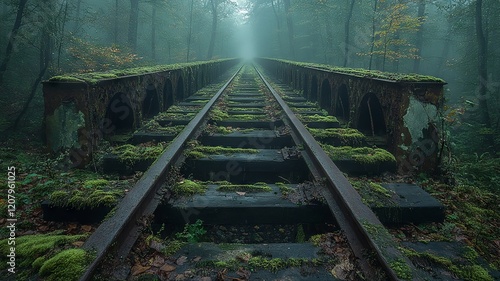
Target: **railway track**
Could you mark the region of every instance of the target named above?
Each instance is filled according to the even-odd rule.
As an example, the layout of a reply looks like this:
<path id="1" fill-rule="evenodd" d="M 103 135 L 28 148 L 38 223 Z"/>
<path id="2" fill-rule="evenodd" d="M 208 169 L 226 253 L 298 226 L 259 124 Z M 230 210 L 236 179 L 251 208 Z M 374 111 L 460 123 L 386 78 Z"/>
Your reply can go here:
<path id="1" fill-rule="evenodd" d="M 302 243 L 306 237 L 337 230 L 349 245 L 355 266 L 347 274 L 362 276 L 368 280 L 398 280 L 404 278 L 398 268 L 405 268 L 416 274 L 410 263 L 400 252 L 375 214 L 368 208 L 343 174 L 325 151 L 330 146 L 317 142 L 311 133 L 341 130 L 339 121 L 327 115 L 314 104 L 287 90 L 286 86 L 271 82 L 256 67 L 245 65 L 240 68 L 218 89 L 214 86 L 204 89 L 149 121 L 130 139 L 130 143 L 145 147 L 159 146 L 164 150 L 158 158 L 148 158 L 131 161 L 112 155 L 104 159 L 104 171 L 122 173 L 143 170 L 144 174 L 117 207 L 113 215 L 102 223 L 85 243 L 84 248 L 94 251 L 96 257 L 80 280 L 91 280 L 95 274 L 110 273 L 109 267 L 125 261 L 136 244 L 143 240 L 144 229 L 152 228 L 149 224 L 162 225 L 168 230 L 204 222 L 204 231 L 212 243 L 185 244 L 173 255 L 178 262 L 164 268 L 164 279 L 172 275 L 173 268 L 205 268 L 204 274 L 223 281 L 230 276 L 231 267 L 238 278 L 248 278 L 250 267 L 253 278 L 267 278 L 259 270 L 302 275 L 300 280 L 328 278 L 334 280 L 333 272 L 317 254 L 318 248 Z M 219 256 L 223 253 L 235 252 L 230 265 Z M 161 253 L 169 245 L 160 243 L 150 247 Z M 233 243 L 231 247 L 221 249 L 217 243 Z M 323 137 L 325 142 L 335 145 L 338 140 Z M 223 232 L 238 229 L 244 229 L 231 236 Z M 378 169 L 393 169 L 390 164 Z"/>

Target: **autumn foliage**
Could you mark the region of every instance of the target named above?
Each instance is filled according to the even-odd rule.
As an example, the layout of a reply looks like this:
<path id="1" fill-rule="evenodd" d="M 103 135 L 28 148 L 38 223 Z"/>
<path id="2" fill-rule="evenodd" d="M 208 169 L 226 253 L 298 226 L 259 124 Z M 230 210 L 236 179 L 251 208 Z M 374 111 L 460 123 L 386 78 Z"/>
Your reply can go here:
<path id="1" fill-rule="evenodd" d="M 92 43 L 81 38 L 73 37 L 72 36 L 70 46 L 67 51 L 71 59 L 68 60 L 70 70 L 83 73 L 98 71 L 104 71 L 116 68 L 122 68 L 135 66 L 138 61 L 143 59 L 136 54 L 131 52 L 119 46 L 114 44 L 110 46 L 102 46 Z"/>

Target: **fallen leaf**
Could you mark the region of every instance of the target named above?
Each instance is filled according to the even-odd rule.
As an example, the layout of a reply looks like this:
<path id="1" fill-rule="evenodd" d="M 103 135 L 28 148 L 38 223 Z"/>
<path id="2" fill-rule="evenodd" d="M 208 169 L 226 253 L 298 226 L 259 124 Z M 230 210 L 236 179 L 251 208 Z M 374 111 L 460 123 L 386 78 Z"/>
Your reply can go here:
<path id="1" fill-rule="evenodd" d="M 163 258 L 160 256 L 155 256 L 153 262 L 152 261 L 152 266 L 157 267 L 161 267 L 165 262 L 164 258 Z"/>
<path id="2" fill-rule="evenodd" d="M 92 226 L 88 225 L 83 225 L 82 224 L 81 229 L 86 232 L 90 232 L 92 230 Z"/>
<path id="3" fill-rule="evenodd" d="M 163 265 L 160 269 L 162 271 L 167 272 L 171 272 L 175 270 L 176 268 L 175 266 L 167 264 Z"/>
<path id="4" fill-rule="evenodd" d="M 235 273 L 237 274 L 241 277 L 245 279 L 243 280 L 248 280 L 251 274 L 251 272 L 242 268 L 239 268 L 237 272 Z"/>
<path id="5" fill-rule="evenodd" d="M 237 192 L 239 191 L 235 192 L 240 196 L 245 196 L 246 192 Z"/>
<path id="6" fill-rule="evenodd" d="M 74 223 L 70 223 L 72 224 L 68 224 L 67 230 L 69 231 L 67 232 L 72 232 L 72 231 L 77 229 L 78 225 Z"/>
<path id="7" fill-rule="evenodd" d="M 187 261 L 187 257 L 186 256 L 182 256 L 180 257 L 176 260 L 176 264 L 178 265 L 182 265 Z"/>
<path id="8" fill-rule="evenodd" d="M 73 242 L 72 245 L 76 247 L 82 247 L 84 243 L 83 241 L 75 241 L 77 242 Z"/>
<path id="9" fill-rule="evenodd" d="M 49 230 L 49 226 L 43 225 L 37 228 L 38 230 L 39 231 L 44 232 L 48 230 Z"/>
<path id="10" fill-rule="evenodd" d="M 139 264 L 137 264 L 133 266 L 131 270 L 133 276 L 135 276 L 139 274 L 143 273 L 152 267 L 150 266 L 143 266 Z"/>

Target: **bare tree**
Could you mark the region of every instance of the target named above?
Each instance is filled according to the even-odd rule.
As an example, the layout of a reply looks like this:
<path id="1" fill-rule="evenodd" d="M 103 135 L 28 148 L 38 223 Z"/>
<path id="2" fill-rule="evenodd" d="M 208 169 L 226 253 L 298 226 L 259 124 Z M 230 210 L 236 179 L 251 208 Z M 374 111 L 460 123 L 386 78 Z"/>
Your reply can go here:
<path id="1" fill-rule="evenodd" d="M 4 84 L 3 83 L 3 77 L 6 70 L 12 54 L 14 45 L 16 38 L 16 36 L 18 32 L 22 22 L 23 16 L 25 10 L 26 4 L 29 0 L 20 0 L 17 8 L 17 12 L 15 22 L 9 37 L 6 49 L 5 56 L 0 65 L 0 85 Z"/>

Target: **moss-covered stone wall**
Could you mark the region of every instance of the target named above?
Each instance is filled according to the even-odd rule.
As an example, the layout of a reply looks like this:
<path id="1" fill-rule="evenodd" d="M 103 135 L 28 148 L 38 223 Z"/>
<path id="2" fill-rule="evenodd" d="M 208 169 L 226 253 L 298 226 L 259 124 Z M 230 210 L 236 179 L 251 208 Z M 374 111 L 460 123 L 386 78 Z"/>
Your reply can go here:
<path id="1" fill-rule="evenodd" d="M 331 114 L 344 117 L 347 124 L 353 128 L 362 129 L 366 127 L 378 127 L 384 132 L 375 132 L 386 138 L 385 144 L 387 149 L 396 157 L 401 172 L 424 170 L 429 170 L 438 167 L 437 158 L 439 150 L 439 137 L 437 116 L 443 105 L 443 90 L 445 83 L 442 79 L 425 75 L 393 73 L 336 67 L 317 64 L 297 62 L 282 60 L 261 58 L 257 60 L 260 65 L 277 78 L 296 89 L 303 92 L 304 97 L 312 101 L 318 101 L 321 106 Z M 340 98 L 342 91 L 347 92 L 347 101 Z M 343 105 L 348 114 L 342 114 Z M 368 135 L 372 132 L 364 130 Z"/>
<path id="2" fill-rule="evenodd" d="M 215 80 L 221 74 L 239 62 L 238 58 L 191 63 L 116 70 L 102 73 L 71 74 L 53 77 L 47 81 L 43 81 L 43 89 L 45 106 L 44 123 L 47 146 L 51 151 L 56 152 L 66 149 L 70 150 L 75 166 L 85 165 L 90 160 L 93 149 L 103 137 L 128 130 L 132 131 L 139 126 L 143 118 L 143 106 L 148 93 L 156 96 L 154 100 L 158 102 L 160 111 L 164 110 L 174 103 L 180 102 L 200 88 Z"/>

